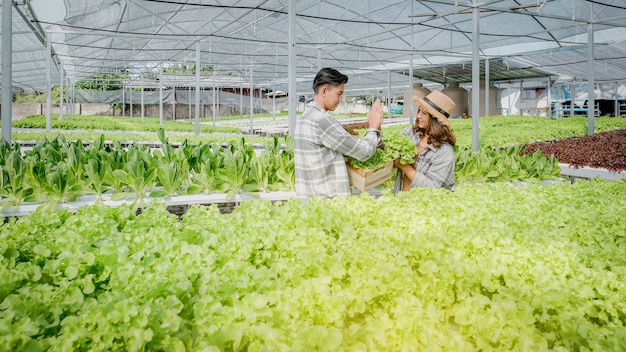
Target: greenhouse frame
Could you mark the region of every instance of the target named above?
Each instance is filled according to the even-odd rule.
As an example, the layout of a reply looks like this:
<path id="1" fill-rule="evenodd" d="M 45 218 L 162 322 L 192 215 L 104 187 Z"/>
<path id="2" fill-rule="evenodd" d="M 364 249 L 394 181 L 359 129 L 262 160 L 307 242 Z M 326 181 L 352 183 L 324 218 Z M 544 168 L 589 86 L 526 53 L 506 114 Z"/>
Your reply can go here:
<path id="1" fill-rule="evenodd" d="M 592 103 L 595 89 L 599 83 L 612 85 L 608 92 L 616 102 L 616 113 L 620 113 L 618 101 L 622 99 L 626 68 L 625 27 L 626 11 L 620 1 L 539 0 L 535 1 L 503 0 L 479 1 L 383 1 L 345 4 L 340 1 L 260 1 L 252 3 L 240 1 L 226 5 L 210 1 L 117 1 L 24 0 L 16 2 L 4 0 L 3 9 L 11 6 L 12 12 L 3 11 L 3 87 L 11 85 L 14 90 L 45 92 L 57 84 L 71 89 L 78 82 L 100 73 L 127 72 L 135 76 L 128 88 L 138 87 L 141 73 L 147 69 L 159 70 L 174 65 L 209 65 L 226 74 L 235 76 L 249 86 L 289 93 L 289 125 L 293 127 L 298 96 L 311 96 L 310 84 L 315 73 L 322 67 L 333 67 L 349 75 L 348 94 L 382 94 L 390 100 L 418 81 L 432 87 L 440 87 L 454 80 L 472 87 L 473 101 L 479 101 L 480 82 L 521 85 L 539 79 L 546 86 L 585 81 Z M 479 103 L 472 106 L 471 116 L 479 116 Z M 593 131 L 593 110 L 589 109 L 589 129 Z M 199 91 L 200 78 L 190 76 L 187 80 L 194 82 Z M 3 103 L 6 122 L 9 107 Z M 429 75 L 419 75 L 421 70 L 431 70 Z M 5 128 L 3 136 L 10 139 L 10 132 Z M 12 29 L 5 25 L 11 20 Z M 198 111 L 199 97 L 195 102 Z"/>

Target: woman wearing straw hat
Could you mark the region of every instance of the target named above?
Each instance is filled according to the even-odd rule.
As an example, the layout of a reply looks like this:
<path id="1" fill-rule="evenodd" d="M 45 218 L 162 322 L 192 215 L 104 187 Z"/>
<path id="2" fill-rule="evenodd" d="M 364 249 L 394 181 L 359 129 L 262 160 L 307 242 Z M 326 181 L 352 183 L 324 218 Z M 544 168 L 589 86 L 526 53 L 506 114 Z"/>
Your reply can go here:
<path id="1" fill-rule="evenodd" d="M 418 148 L 415 164 L 401 164 L 398 159 L 393 164 L 398 168 L 394 188 L 394 192 L 407 191 L 412 187 L 424 187 L 453 189 L 455 182 L 454 174 L 455 160 L 453 148 L 456 142 L 456 137 L 451 131 L 448 119 L 455 106 L 454 102 L 446 95 L 439 91 L 433 91 L 423 98 L 415 97 L 414 99 L 420 106 L 413 126 L 407 128 L 402 133 L 410 137 Z"/>

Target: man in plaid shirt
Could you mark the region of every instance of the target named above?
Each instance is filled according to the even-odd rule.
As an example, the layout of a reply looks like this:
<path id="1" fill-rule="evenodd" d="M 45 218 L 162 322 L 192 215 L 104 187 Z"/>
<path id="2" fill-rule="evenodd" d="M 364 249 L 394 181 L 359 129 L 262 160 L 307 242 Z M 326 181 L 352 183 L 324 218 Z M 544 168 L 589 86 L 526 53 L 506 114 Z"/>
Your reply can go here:
<path id="1" fill-rule="evenodd" d="M 294 153 L 296 185 L 296 194 L 298 198 L 305 199 L 316 196 L 326 198 L 352 195 L 344 156 L 349 156 L 361 161 L 365 161 L 373 156 L 382 136 L 380 129 L 383 121 L 382 103 L 377 99 L 368 115 L 368 122 L 370 127 L 362 139 L 348 133 L 342 126 L 329 112 L 335 110 L 342 98 L 348 77 L 332 68 L 323 68 L 316 76 L 313 83 L 314 97 L 308 108 L 297 121 L 295 129 L 294 142 Z"/>

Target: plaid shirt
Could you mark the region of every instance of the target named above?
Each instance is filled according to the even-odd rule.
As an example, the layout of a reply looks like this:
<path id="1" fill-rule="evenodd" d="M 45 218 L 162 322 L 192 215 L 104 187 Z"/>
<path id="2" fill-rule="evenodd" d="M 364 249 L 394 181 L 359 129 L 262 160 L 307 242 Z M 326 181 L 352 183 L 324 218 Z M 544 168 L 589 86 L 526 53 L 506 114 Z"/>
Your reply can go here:
<path id="1" fill-rule="evenodd" d="M 381 132 L 374 129 L 368 130 L 362 140 L 348 133 L 336 119 L 315 102 L 311 102 L 308 108 L 297 121 L 294 136 L 294 155 L 297 197 L 303 199 L 315 196 L 320 196 L 326 198 L 337 196 L 347 196 L 352 195 L 344 156 L 349 156 L 363 162 L 373 156 L 381 136 Z"/>
<path id="2" fill-rule="evenodd" d="M 416 170 L 416 174 L 411 182 L 411 187 L 422 187 L 454 189 L 455 185 L 454 166 L 455 168 L 455 157 L 453 148 L 449 143 L 444 143 L 439 148 L 435 147 L 430 143 L 418 157 L 414 166 Z M 412 126 L 402 130 L 402 134 L 409 136 L 414 144 L 418 145 L 420 140 L 420 133 L 414 133 Z M 401 191 L 404 181 L 404 173 L 398 169 L 394 186 L 395 193 Z"/>

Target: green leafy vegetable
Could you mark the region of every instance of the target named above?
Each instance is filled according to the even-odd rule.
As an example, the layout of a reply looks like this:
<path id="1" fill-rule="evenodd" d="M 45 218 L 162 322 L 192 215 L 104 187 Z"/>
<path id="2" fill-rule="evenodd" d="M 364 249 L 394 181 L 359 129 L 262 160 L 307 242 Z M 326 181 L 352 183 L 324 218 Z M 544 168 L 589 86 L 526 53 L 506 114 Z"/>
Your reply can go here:
<path id="1" fill-rule="evenodd" d="M 417 154 L 417 147 L 412 142 L 409 137 L 401 134 L 399 130 L 390 129 L 384 131 L 382 140 L 383 144 L 379 147 L 371 158 L 362 162 L 350 157 L 346 157 L 347 162 L 358 169 L 369 170 L 373 170 L 378 169 L 396 159 L 405 164 L 413 163 Z M 360 132 L 363 133 L 365 129 Z"/>
<path id="2" fill-rule="evenodd" d="M 396 195 L 341 197 L 325 200 L 273 202 L 258 200 L 241 203 L 231 214 L 221 214 L 217 206 L 192 206 L 180 220 L 157 203 L 137 214 L 132 207 L 95 205 L 70 213 L 64 210 L 42 209 L 32 216 L 9 220 L 0 229 L 0 351 L 43 350 L 47 351 L 110 350 L 137 351 L 187 350 L 226 351 L 277 350 L 336 351 L 363 350 L 393 351 L 416 350 L 471 351 L 624 351 L 625 344 L 626 259 L 624 255 L 626 225 L 622 218 L 626 210 L 626 181 L 591 180 L 519 187 L 506 184 L 465 184 L 453 191 L 419 188 Z M 420 209 L 446 209 L 436 215 Z"/>

